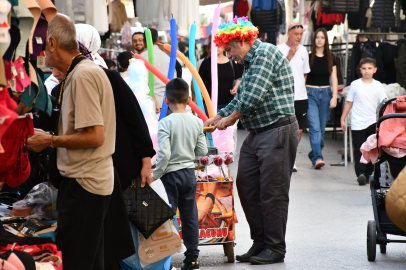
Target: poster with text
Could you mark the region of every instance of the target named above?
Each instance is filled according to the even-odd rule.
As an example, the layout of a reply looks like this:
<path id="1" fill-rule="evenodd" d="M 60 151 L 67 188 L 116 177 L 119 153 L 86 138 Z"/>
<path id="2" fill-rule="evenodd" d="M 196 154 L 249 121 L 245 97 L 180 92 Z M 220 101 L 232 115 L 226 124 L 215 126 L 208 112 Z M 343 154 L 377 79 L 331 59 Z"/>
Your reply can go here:
<path id="1" fill-rule="evenodd" d="M 233 181 L 215 181 L 211 182 L 198 182 L 197 184 L 196 199 L 198 211 L 199 225 L 199 244 L 215 244 L 235 241 L 234 240 L 235 236 L 234 231 L 235 218 L 234 209 Z M 182 238 L 182 221 L 180 220 L 179 209 L 177 212 L 177 216 L 180 232 L 179 234 Z M 215 198 L 214 205 L 211 197 Z M 211 193 L 213 196 L 206 196 Z"/>

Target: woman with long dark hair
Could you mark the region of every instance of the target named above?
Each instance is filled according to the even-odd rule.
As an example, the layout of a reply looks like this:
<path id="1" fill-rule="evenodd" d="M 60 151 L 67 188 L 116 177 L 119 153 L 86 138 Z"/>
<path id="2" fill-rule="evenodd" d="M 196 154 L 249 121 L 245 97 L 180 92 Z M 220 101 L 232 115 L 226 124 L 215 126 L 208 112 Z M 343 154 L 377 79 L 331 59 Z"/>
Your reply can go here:
<path id="1" fill-rule="evenodd" d="M 309 125 L 310 137 L 310 142 L 312 150 L 308 155 L 315 169 L 319 169 L 325 165 L 322 154 L 322 150 L 324 146 L 324 139 L 325 127 L 330 117 L 331 109 L 335 108 L 337 104 L 337 94 L 338 86 L 337 73 L 335 61 L 330 51 L 327 32 L 323 27 L 315 31 L 313 41 L 311 53 L 309 57 L 309 61 L 311 72 L 307 74 L 306 86 L 308 97 L 308 108 L 307 117 Z"/>

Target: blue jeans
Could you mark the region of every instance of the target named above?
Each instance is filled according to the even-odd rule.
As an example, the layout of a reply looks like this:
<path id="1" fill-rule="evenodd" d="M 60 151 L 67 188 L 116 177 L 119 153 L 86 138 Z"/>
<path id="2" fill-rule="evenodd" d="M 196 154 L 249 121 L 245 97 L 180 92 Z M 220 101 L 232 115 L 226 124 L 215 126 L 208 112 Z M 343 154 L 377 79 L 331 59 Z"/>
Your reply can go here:
<path id="1" fill-rule="evenodd" d="M 331 87 L 325 88 L 320 88 L 306 87 L 308 96 L 308 108 L 307 117 L 309 126 L 310 138 L 310 142 L 312 150 L 308 155 L 310 161 L 311 159 L 313 166 L 318 159 L 323 159 L 322 152 L 323 147 L 324 149 L 324 139 L 325 127 L 329 119 L 331 111 L 330 107 L 330 101 L 332 98 L 332 94 Z"/>

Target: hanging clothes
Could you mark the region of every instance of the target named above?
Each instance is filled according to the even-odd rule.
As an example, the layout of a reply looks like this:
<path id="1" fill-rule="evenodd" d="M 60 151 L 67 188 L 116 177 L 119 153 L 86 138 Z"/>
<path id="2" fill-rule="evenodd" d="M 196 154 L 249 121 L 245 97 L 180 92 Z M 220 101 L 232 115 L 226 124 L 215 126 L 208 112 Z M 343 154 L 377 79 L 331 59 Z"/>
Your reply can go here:
<path id="1" fill-rule="evenodd" d="M 169 21 L 171 17 L 171 12 L 176 20 L 178 29 L 178 36 L 189 37 L 190 35 L 190 29 L 192 24 L 195 23 L 198 30 L 200 27 L 200 20 L 197 18 L 200 18 L 199 7 L 199 0 L 162 0 L 163 6 L 164 18 Z M 195 36 L 198 38 L 198 35 Z M 137 1 L 137 3 L 141 1 Z"/>
<path id="2" fill-rule="evenodd" d="M 404 88 L 406 88 L 406 75 L 405 77 L 406 71 L 406 39 L 401 39 L 397 41 L 397 77 L 396 81 Z"/>
<path id="3" fill-rule="evenodd" d="M 131 26 L 129 22 L 125 22 L 122 29 L 121 45 L 124 49 L 127 46 L 131 46 L 132 44 Z"/>
<path id="4" fill-rule="evenodd" d="M 331 2 L 331 8 L 330 12 L 333 13 L 345 13 L 358 12 L 360 7 L 360 1 L 364 1 L 362 0 L 334 0 L 332 1 Z"/>
<path id="5" fill-rule="evenodd" d="M 396 73 L 395 60 L 397 53 L 397 47 L 387 42 L 380 42 L 378 49 L 381 50 L 382 54 L 382 58 L 385 72 L 385 76 L 382 82 L 383 83 L 387 84 L 396 83 Z"/>
<path id="6" fill-rule="evenodd" d="M 141 1 L 137 1 L 136 6 L 138 17 L 139 22 L 145 26 L 159 30 L 165 31 L 170 30 L 170 25 L 169 21 L 171 17 L 169 11 L 169 16 L 167 18 L 164 16 L 168 15 L 164 11 L 164 5 L 165 5 L 164 1 L 154 0 L 145 0 Z M 167 8 L 170 9 L 169 5 Z"/>
<path id="7" fill-rule="evenodd" d="M 267 10 L 273 10 L 277 9 L 276 0 L 253 0 L 252 3 L 252 9 L 256 11 Z"/>
<path id="8" fill-rule="evenodd" d="M 299 11 L 299 7 L 298 0 L 293 0 L 293 4 L 292 15 L 294 19 L 296 18 L 297 14 Z"/>
<path id="9" fill-rule="evenodd" d="M 372 7 L 372 26 L 375 27 L 395 27 L 394 3 L 395 0 L 375 0 L 374 4 Z"/>
<path id="10" fill-rule="evenodd" d="M 382 52 L 379 48 L 379 43 L 374 41 L 366 41 L 364 42 L 356 42 L 353 46 L 352 50 L 351 65 L 351 73 L 350 80 L 348 84 L 357 79 L 362 77 L 361 76 L 359 69 L 360 68 L 359 63 L 362 58 L 369 57 L 374 58 L 376 61 L 377 72 L 373 76 L 374 79 L 384 84 L 385 78 L 385 72 L 383 59 Z"/>
<path id="11" fill-rule="evenodd" d="M 252 23 L 256 26 L 261 33 L 263 33 L 278 32 L 280 23 L 281 23 L 282 11 L 279 4 L 276 4 L 277 8 L 272 10 L 268 10 L 262 9 L 258 11 L 254 9 L 251 10 L 251 19 Z"/>
<path id="12" fill-rule="evenodd" d="M 366 30 L 367 26 L 367 21 L 368 19 L 366 15 L 367 11 L 369 7 L 369 0 L 360 0 L 359 12 L 348 12 L 347 21 L 348 19 L 348 27 L 351 29 L 355 30 L 359 29 L 362 30 Z"/>
<path id="13" fill-rule="evenodd" d="M 325 13 L 321 11 L 321 5 L 318 5 L 317 19 L 316 24 L 318 26 L 323 26 L 330 25 L 339 24 L 344 22 L 344 14 L 338 13 Z M 325 29 L 328 31 L 330 30 Z"/>
<path id="14" fill-rule="evenodd" d="M 233 17 L 237 16 L 238 18 L 237 13 L 237 5 L 240 0 L 235 0 L 233 4 Z"/>
<path id="15" fill-rule="evenodd" d="M 248 15 L 249 8 L 249 4 L 247 0 L 241 0 L 237 2 L 237 17 L 244 17 Z"/>
<path id="16" fill-rule="evenodd" d="M 108 19 L 110 26 L 111 33 L 112 32 L 120 32 L 124 23 L 128 21 L 127 15 L 124 4 L 120 2 L 122 1 L 120 0 L 115 0 L 109 4 L 109 14 Z"/>
<path id="17" fill-rule="evenodd" d="M 277 1 L 280 6 L 281 10 L 281 14 L 279 30 L 279 34 L 283 34 L 282 35 L 286 34 L 286 14 L 285 1 L 283 0 L 277 0 Z"/>

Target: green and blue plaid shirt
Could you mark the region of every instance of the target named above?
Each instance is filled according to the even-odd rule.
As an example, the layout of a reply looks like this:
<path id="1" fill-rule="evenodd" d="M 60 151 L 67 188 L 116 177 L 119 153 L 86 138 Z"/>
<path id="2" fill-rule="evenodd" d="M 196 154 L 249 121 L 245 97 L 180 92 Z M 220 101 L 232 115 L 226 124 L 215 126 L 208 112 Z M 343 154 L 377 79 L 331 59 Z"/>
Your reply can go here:
<path id="1" fill-rule="evenodd" d="M 219 116 L 226 117 L 236 111 L 242 114 L 241 121 L 244 128 L 248 130 L 267 126 L 286 116 L 295 114 L 294 105 L 294 80 L 292 71 L 289 62 L 277 48 L 276 46 L 256 40 L 250 49 L 244 60 L 245 70 L 236 95 L 232 101 L 223 109 L 218 112 Z"/>

